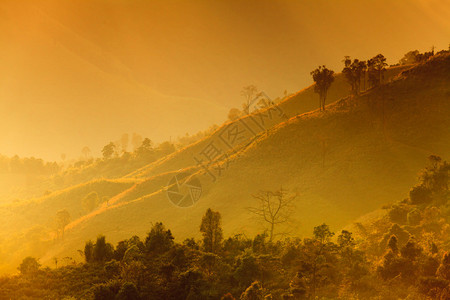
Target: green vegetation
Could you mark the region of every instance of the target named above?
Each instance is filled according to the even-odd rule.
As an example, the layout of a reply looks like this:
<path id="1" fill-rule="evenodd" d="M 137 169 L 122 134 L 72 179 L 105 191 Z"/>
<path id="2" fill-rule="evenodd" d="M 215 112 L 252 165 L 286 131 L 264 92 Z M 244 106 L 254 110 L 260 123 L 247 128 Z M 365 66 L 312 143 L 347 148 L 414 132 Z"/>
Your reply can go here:
<path id="1" fill-rule="evenodd" d="M 199 228 L 203 235 L 201 242 L 191 238 L 181 243 L 174 242 L 172 234 L 162 223 L 155 223 L 143 242 L 136 236 L 118 242 L 116 247 L 106 241 L 105 236 L 99 236 L 95 243 L 88 241 L 83 252 L 85 263 L 75 263 L 54 269 L 42 268 L 37 260 L 31 257 L 25 258 L 19 267 L 20 274 L 1 278 L 0 283 L 0 298 L 62 299 L 71 297 L 78 299 L 282 299 L 447 299 L 450 287 L 450 237 L 447 232 L 450 227 L 450 165 L 437 156 L 430 156 L 430 165 L 421 173 L 418 184 L 411 191 L 411 196 L 419 186 L 428 190 L 427 197 L 419 200 L 413 196 L 390 206 L 381 217 L 354 224 L 355 234 L 347 230 L 342 230 L 335 239 L 335 234 L 327 224 L 316 226 L 311 237 L 269 241 L 264 233 L 251 239 L 238 234 L 222 240 L 221 213 L 208 209 L 203 217 Z"/>
<path id="2" fill-rule="evenodd" d="M 315 83 L 315 86 L 314 91 L 319 94 L 319 106 L 320 110 L 325 110 L 325 106 L 328 89 L 329 89 L 334 80 L 334 71 L 330 70 L 323 65 L 312 71 L 311 74 Z"/>
<path id="3" fill-rule="evenodd" d="M 427 60 L 434 55 L 435 55 L 434 51 L 434 47 L 432 47 L 432 50 L 427 52 L 421 53 L 418 50 L 410 51 L 404 55 L 404 56 L 399 62 L 400 65 L 404 65 L 413 64 L 426 61 Z M 436 54 L 444 53 L 448 52 L 444 50 L 441 51 Z"/>
<path id="4" fill-rule="evenodd" d="M 54 162 L 45 162 L 41 159 L 33 157 L 27 158 L 21 158 L 17 156 L 17 155 L 11 158 L 5 157 L 7 156 L 0 155 L 0 173 L 25 174 L 36 174 L 47 176 L 56 174 L 57 172 L 61 170 L 61 166 Z"/>
<path id="5" fill-rule="evenodd" d="M 450 145 L 449 118 L 450 55 L 446 52 L 409 65 L 386 68 L 386 60 L 381 54 L 365 62 L 346 58 L 343 74 L 335 74 L 324 67 L 317 69 L 317 81 L 324 74 L 327 82 L 313 86 L 244 116 L 237 110 L 227 123 L 192 136 L 154 146 L 151 140 L 134 135 L 131 141 L 134 150 L 128 152 L 129 136 L 123 136 L 119 142 L 108 143 L 103 150 L 103 158 L 94 159 L 87 147 L 83 148 L 82 159 L 40 183 L 48 191 L 42 196 L 1 206 L 0 215 L 5 225 L 0 230 L 0 268 L 11 273 L 19 266 L 20 274 L 0 278 L 0 298 L 24 298 L 57 299 L 65 297 L 104 299 L 254 299 L 297 299 L 318 297 L 324 299 L 394 299 L 410 297 L 437 299 L 448 293 L 449 246 L 448 171 L 447 157 L 430 156 L 430 164 L 404 201 L 394 202 L 405 197 L 405 190 L 414 184 L 417 170 L 423 165 L 423 159 L 433 153 L 445 153 Z M 220 135 L 226 128 L 259 119 L 264 119 L 263 126 L 241 139 L 227 154 L 209 163 L 211 167 L 227 166 L 214 183 L 205 171 L 193 158 L 214 142 L 220 145 Z M 188 212 L 173 206 L 166 197 L 164 187 L 179 169 L 189 170 L 201 178 L 203 191 L 202 199 Z M 333 228 L 342 228 L 358 217 L 376 209 L 382 204 L 394 203 L 363 217 L 354 224 L 335 234 Z M 280 184 L 299 196 L 288 197 Z M 164 223 L 150 223 L 164 216 Z M 316 109 L 317 93 L 320 99 L 320 109 Z"/>

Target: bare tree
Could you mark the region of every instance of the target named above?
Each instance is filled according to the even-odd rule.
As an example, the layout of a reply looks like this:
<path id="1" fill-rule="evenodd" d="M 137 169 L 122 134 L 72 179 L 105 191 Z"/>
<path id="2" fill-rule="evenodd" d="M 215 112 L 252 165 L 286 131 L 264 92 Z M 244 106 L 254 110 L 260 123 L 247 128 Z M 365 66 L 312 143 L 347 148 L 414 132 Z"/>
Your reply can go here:
<path id="1" fill-rule="evenodd" d="M 260 191 L 256 194 L 251 196 L 257 199 L 258 203 L 257 207 L 249 207 L 248 210 L 260 218 L 269 225 L 269 240 L 271 243 L 275 235 L 275 228 L 276 226 L 290 221 L 290 217 L 293 212 L 293 201 L 296 197 L 296 195 L 290 196 L 287 195 L 287 191 L 280 187 L 280 189 L 276 191 Z"/>
<path id="2" fill-rule="evenodd" d="M 249 114 L 250 112 L 250 106 L 252 101 L 258 94 L 258 90 L 255 85 L 251 85 L 244 87 L 241 92 L 241 95 L 245 98 L 245 102 L 243 104 L 243 113 L 245 114 Z"/>

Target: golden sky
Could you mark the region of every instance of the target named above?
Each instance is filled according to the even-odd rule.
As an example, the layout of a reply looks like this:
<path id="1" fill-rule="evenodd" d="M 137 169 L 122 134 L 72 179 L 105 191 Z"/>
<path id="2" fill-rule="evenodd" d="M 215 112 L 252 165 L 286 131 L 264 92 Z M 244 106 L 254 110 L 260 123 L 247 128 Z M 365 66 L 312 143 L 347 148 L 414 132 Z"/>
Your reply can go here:
<path id="1" fill-rule="evenodd" d="M 31 1 L 1 0 L 0 8 L 0 153 L 8 155 L 34 156 L 58 160 L 62 152 L 77 158 L 86 144 L 97 154 L 103 145 L 125 133 L 137 132 L 158 142 L 188 132 L 193 133 L 224 121 L 230 107 L 241 107 L 240 89 L 245 85 L 254 84 L 272 97 L 281 96 L 285 90 L 291 93 L 311 84 L 310 71 L 319 64 L 325 64 L 338 72 L 344 55 L 365 59 L 382 52 L 391 64 L 396 63 L 409 50 L 429 51 L 433 45 L 438 49 L 447 49 L 450 42 L 450 0 L 349 0 L 223 1 L 75 0 L 35 0 Z"/>

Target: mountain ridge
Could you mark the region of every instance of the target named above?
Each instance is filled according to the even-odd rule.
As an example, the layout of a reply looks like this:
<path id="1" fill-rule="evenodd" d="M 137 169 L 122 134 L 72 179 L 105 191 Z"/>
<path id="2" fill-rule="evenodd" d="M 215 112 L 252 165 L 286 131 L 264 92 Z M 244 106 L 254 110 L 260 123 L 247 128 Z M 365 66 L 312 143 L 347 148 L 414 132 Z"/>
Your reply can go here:
<path id="1" fill-rule="evenodd" d="M 436 82 L 438 75 L 446 74 L 444 69 L 436 74 L 427 74 L 418 64 L 409 71 L 399 74 L 412 66 L 398 68 L 394 75 L 395 80 L 380 87 L 369 90 L 356 97 L 344 97 L 328 105 L 325 113 L 315 110 L 290 117 L 287 121 L 278 122 L 254 135 L 227 157 L 214 163 L 223 166 L 223 176 L 218 176 L 214 182 L 200 166 L 196 166 L 193 157 L 203 145 L 211 141 L 219 133 L 220 128 L 210 137 L 123 177 L 129 182 L 127 187 L 113 195 L 110 207 L 104 204 L 95 211 L 76 219 L 67 228 L 66 237 L 49 248 L 48 252 L 42 253 L 42 262 L 48 262 L 55 255 L 77 255 L 72 251 L 81 247 L 86 240 L 94 238 L 100 233 L 105 234 L 114 243 L 131 235 L 144 235 L 154 222 L 163 221 L 173 232 L 177 239 L 198 235 L 198 227 L 190 220 L 197 220 L 209 206 L 222 213 L 224 227 L 227 234 L 242 233 L 250 235 L 263 230 L 262 224 L 256 221 L 245 208 L 254 205 L 252 194 L 262 189 L 276 190 L 281 186 L 299 194 L 296 205 L 294 226 L 297 234 L 305 234 L 316 224 L 325 221 L 336 227 L 343 227 L 357 217 L 377 208 L 382 204 L 404 196 L 406 191 L 415 181 L 416 173 L 422 166 L 427 154 L 444 152 L 449 147 L 447 143 L 433 139 L 425 139 L 427 135 L 447 137 L 449 133 L 443 129 L 443 124 L 435 124 L 443 115 L 435 115 L 438 105 L 442 111 L 447 111 L 448 77 Z M 180 209 L 169 202 L 165 190 L 168 182 L 180 169 L 192 171 L 200 178 L 203 190 L 201 198 L 193 207 Z M 429 77 L 424 85 L 417 85 L 417 81 L 423 81 L 425 76 L 415 79 L 417 69 Z M 431 99 L 429 111 L 421 111 L 424 97 Z M 448 55 L 433 58 L 448 68 Z M 348 91 L 348 87 L 343 80 L 340 87 Z M 307 91 L 317 98 L 310 87 L 302 91 Z M 411 116 L 416 117 L 413 121 L 409 120 Z M 425 145 L 420 150 L 417 145 Z M 288 105 L 297 106 L 291 101 Z"/>

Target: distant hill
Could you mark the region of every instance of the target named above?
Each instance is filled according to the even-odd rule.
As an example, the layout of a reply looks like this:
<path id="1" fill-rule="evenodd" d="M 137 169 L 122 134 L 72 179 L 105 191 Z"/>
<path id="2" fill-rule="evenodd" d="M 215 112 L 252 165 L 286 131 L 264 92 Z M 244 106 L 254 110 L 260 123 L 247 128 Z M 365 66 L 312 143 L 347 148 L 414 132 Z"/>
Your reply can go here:
<path id="1" fill-rule="evenodd" d="M 198 225 L 189 220 L 198 220 L 207 208 L 211 207 L 222 212 L 226 233 L 242 231 L 252 234 L 263 229 L 251 217 L 245 208 L 255 203 L 251 195 L 262 189 L 274 190 L 282 186 L 298 193 L 296 205 L 297 234 L 303 234 L 311 231 L 312 226 L 325 221 L 335 227 L 341 227 L 361 215 L 376 209 L 382 204 L 404 197 L 407 190 L 415 183 L 417 174 L 430 154 L 438 154 L 447 158 L 450 144 L 449 96 L 450 90 L 450 55 L 442 55 L 402 73 L 391 82 L 366 92 L 359 97 L 347 98 L 329 105 L 326 112 L 315 111 L 298 115 L 258 135 L 256 139 L 236 154 L 230 157 L 229 166 L 214 183 L 199 167 L 198 174 L 203 186 L 202 198 L 191 208 L 181 209 L 169 203 L 162 185 L 160 190 L 144 189 L 148 182 L 135 186 L 142 191 L 135 195 L 135 200 L 129 200 L 84 220 L 69 228 L 70 235 L 76 237 L 80 246 L 83 238 L 93 237 L 100 232 L 115 240 L 134 233 L 145 234 L 151 222 L 164 221 L 171 228 L 178 239 L 198 233 Z M 160 166 L 177 155 L 173 155 L 159 162 Z M 325 140 L 325 157 L 323 145 Z"/>
<path id="2" fill-rule="evenodd" d="M 251 215 L 246 208 L 256 204 L 251 195 L 261 190 L 274 190 L 282 187 L 297 193 L 294 225 L 296 235 L 308 234 L 314 225 L 325 222 L 336 228 L 341 228 L 354 219 L 377 208 L 382 204 L 402 198 L 416 180 L 416 174 L 422 167 L 428 155 L 437 154 L 447 159 L 450 147 L 449 115 L 450 77 L 450 55 L 440 55 L 423 64 L 388 69 L 385 85 L 368 90 L 357 97 L 349 97 L 348 85 L 339 74 L 329 93 L 327 110 L 323 113 L 313 109 L 318 106 L 318 97 L 310 87 L 285 100 L 277 106 L 224 125 L 207 138 L 126 175 L 123 179 L 99 181 L 102 191 L 106 191 L 110 202 L 87 214 L 77 215 L 81 199 L 92 190 L 100 194 L 94 183 L 83 184 L 34 201 L 1 208 L 2 217 L 12 225 L 21 218 L 31 220 L 15 230 L 3 233 L 4 238 L 16 234 L 26 235 L 32 224 L 45 225 L 44 219 L 52 219 L 58 208 L 71 207 L 72 223 L 68 226 L 64 240 L 55 242 L 40 242 L 43 249 L 52 248 L 42 252 L 42 262 L 49 262 L 53 256 L 69 255 L 76 257 L 76 249 L 81 249 L 86 240 L 94 238 L 100 233 L 107 235 L 112 243 L 135 234 L 144 235 L 153 223 L 161 220 L 172 230 L 177 239 L 198 235 L 198 221 L 208 207 L 221 211 L 223 218 L 223 224 L 227 235 L 240 232 L 252 235 L 264 229 Z M 181 168 L 196 173 L 201 182 L 203 190 L 200 200 L 191 208 L 179 208 L 170 203 L 165 191 L 166 184 Z M 222 157 L 215 162 L 223 168 L 221 176 L 215 172 L 215 182 L 196 161 L 211 143 L 222 150 Z M 224 137 L 230 137 L 229 130 L 238 125 L 254 131 L 229 147 Z M 52 203 L 52 209 L 47 209 L 44 203 Z M 258 125 L 257 120 L 265 120 L 263 126 Z M 269 111 L 273 113 L 272 117 L 266 117 Z"/>
<path id="3" fill-rule="evenodd" d="M 204 147 L 213 141 L 220 143 L 222 147 L 228 148 L 228 146 L 223 144 L 222 140 L 219 136 L 226 127 L 232 127 L 233 124 L 245 123 L 249 126 L 252 132 L 242 135 L 243 139 L 236 146 L 243 146 L 253 139 L 255 135 L 262 132 L 286 121 L 290 118 L 307 112 L 314 111 L 318 106 L 318 96 L 314 91 L 314 84 L 290 96 L 271 109 L 262 109 L 261 112 L 257 112 L 243 117 L 236 121 L 228 123 L 218 128 L 212 135 L 169 156 L 152 163 L 129 174 L 127 177 L 145 177 L 192 166 L 193 162 L 193 157 L 202 151 Z M 335 76 L 335 80 L 328 91 L 327 104 L 333 103 L 349 95 L 350 91 L 350 87 L 343 75 L 339 73 Z M 398 66 L 387 69 L 385 75 L 386 81 L 391 80 L 401 72 L 412 66 Z"/>

